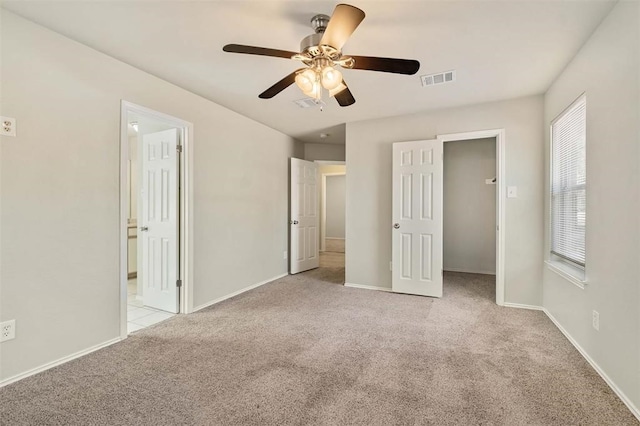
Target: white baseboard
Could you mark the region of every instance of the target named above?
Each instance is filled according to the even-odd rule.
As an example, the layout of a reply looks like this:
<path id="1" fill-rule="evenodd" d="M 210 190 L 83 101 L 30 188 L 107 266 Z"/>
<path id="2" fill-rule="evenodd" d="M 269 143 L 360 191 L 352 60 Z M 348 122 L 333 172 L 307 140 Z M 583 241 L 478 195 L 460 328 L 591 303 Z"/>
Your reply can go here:
<path id="1" fill-rule="evenodd" d="M 206 303 L 194 308 L 190 313 L 192 313 L 203 309 L 216 304 L 233 297 L 268 283 L 286 276 L 290 274 L 287 272 L 260 282 L 249 286 L 232 293 Z"/>
<path id="2" fill-rule="evenodd" d="M 503 306 L 506 307 L 524 309 L 535 310 L 542 311 L 545 309 L 540 306 L 523 304 L 516 303 L 504 302 Z"/>
<path id="3" fill-rule="evenodd" d="M 442 269 L 446 272 L 471 273 L 474 274 L 492 275 L 496 275 L 495 269 L 494 271 L 492 271 L 474 270 L 462 268 L 452 268 L 448 267 Z"/>
<path id="4" fill-rule="evenodd" d="M 88 354 L 124 340 L 120 337 L 115 338 L 99 344 L 53 361 L 19 374 L 0 381 L 0 387 L 3 387 L 12 383 L 52 368 Z"/>
<path id="5" fill-rule="evenodd" d="M 543 309 L 543 311 L 554 324 L 572 344 L 594 369 L 621 400 L 638 420 L 640 421 L 640 410 L 633 403 L 616 385 L 601 368 L 573 338 L 552 315 L 547 309 Z"/>
<path id="6" fill-rule="evenodd" d="M 392 289 L 387 287 L 382 287 L 365 285 L 352 283 L 346 283 L 345 281 L 344 285 L 345 287 L 349 287 L 362 289 L 371 290 L 381 291 L 388 292 L 392 292 Z"/>

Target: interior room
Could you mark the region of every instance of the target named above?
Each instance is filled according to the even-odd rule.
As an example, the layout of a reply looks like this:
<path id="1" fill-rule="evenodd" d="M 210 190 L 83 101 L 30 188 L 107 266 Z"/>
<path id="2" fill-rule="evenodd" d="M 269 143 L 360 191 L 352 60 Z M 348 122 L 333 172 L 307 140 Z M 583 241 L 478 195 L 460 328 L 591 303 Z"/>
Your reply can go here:
<path id="1" fill-rule="evenodd" d="M 636 425 L 640 420 L 640 7 L 636 0 L 467 2 L 325 1 L 34 1 L 3 0 L 0 9 L 0 424 L 58 424 L 357 424 Z"/>

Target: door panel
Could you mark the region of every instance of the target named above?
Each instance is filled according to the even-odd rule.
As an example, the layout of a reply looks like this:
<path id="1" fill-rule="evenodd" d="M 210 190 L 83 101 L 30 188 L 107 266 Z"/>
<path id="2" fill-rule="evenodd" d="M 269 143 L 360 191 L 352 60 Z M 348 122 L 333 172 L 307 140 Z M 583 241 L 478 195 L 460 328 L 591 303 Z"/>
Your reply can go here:
<path id="1" fill-rule="evenodd" d="M 442 158 L 443 148 L 442 143 L 434 139 L 424 141 L 393 143 L 393 186 L 392 270 L 392 290 L 396 292 L 437 297 L 442 297 L 442 191 L 443 173 Z"/>
<path id="2" fill-rule="evenodd" d="M 139 236 L 142 249 L 140 276 L 143 286 L 143 301 L 144 305 L 174 313 L 178 313 L 179 303 L 179 291 L 177 283 L 179 275 L 178 260 L 178 161 L 177 146 L 179 142 L 178 128 L 144 135 L 142 141 L 142 181 L 141 190 L 142 210 Z"/>
<path id="3" fill-rule="evenodd" d="M 298 159 L 292 158 L 290 174 L 291 183 L 290 218 L 290 246 L 292 253 L 290 253 L 290 270 L 292 274 L 319 267 L 319 216 L 317 184 L 318 178 L 318 169 L 315 163 Z"/>

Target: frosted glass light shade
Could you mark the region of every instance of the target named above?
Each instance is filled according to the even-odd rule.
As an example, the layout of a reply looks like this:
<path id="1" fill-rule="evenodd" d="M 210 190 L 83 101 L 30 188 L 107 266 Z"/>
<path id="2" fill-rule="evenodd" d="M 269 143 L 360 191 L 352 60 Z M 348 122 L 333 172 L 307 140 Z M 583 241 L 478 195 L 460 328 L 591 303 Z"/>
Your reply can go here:
<path id="1" fill-rule="evenodd" d="M 337 70 L 330 66 L 327 66 L 322 69 L 322 75 L 321 80 L 322 86 L 326 89 L 331 91 L 339 86 L 342 82 L 342 76 L 341 72 Z"/>
<path id="2" fill-rule="evenodd" d="M 306 94 L 314 89 L 314 87 L 316 80 L 316 73 L 311 69 L 307 69 L 303 72 L 296 74 L 295 81 L 298 87 Z"/>

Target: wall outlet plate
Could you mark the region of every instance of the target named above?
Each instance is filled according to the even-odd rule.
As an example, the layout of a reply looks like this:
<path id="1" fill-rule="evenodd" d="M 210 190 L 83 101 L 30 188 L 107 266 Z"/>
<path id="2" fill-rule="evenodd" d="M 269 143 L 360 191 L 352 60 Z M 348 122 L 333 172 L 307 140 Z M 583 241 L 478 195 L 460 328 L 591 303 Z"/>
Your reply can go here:
<path id="1" fill-rule="evenodd" d="M 283 252 L 283 259 L 286 260 L 287 260 L 288 256 L 288 251 L 286 250 L 284 251 Z"/>
<path id="2" fill-rule="evenodd" d="M 0 116 L 0 135 L 15 137 L 16 135 L 16 120 L 15 118 Z"/>
<path id="3" fill-rule="evenodd" d="M 11 320 L 0 323 L 0 342 L 13 339 L 15 338 L 15 320 Z"/>

